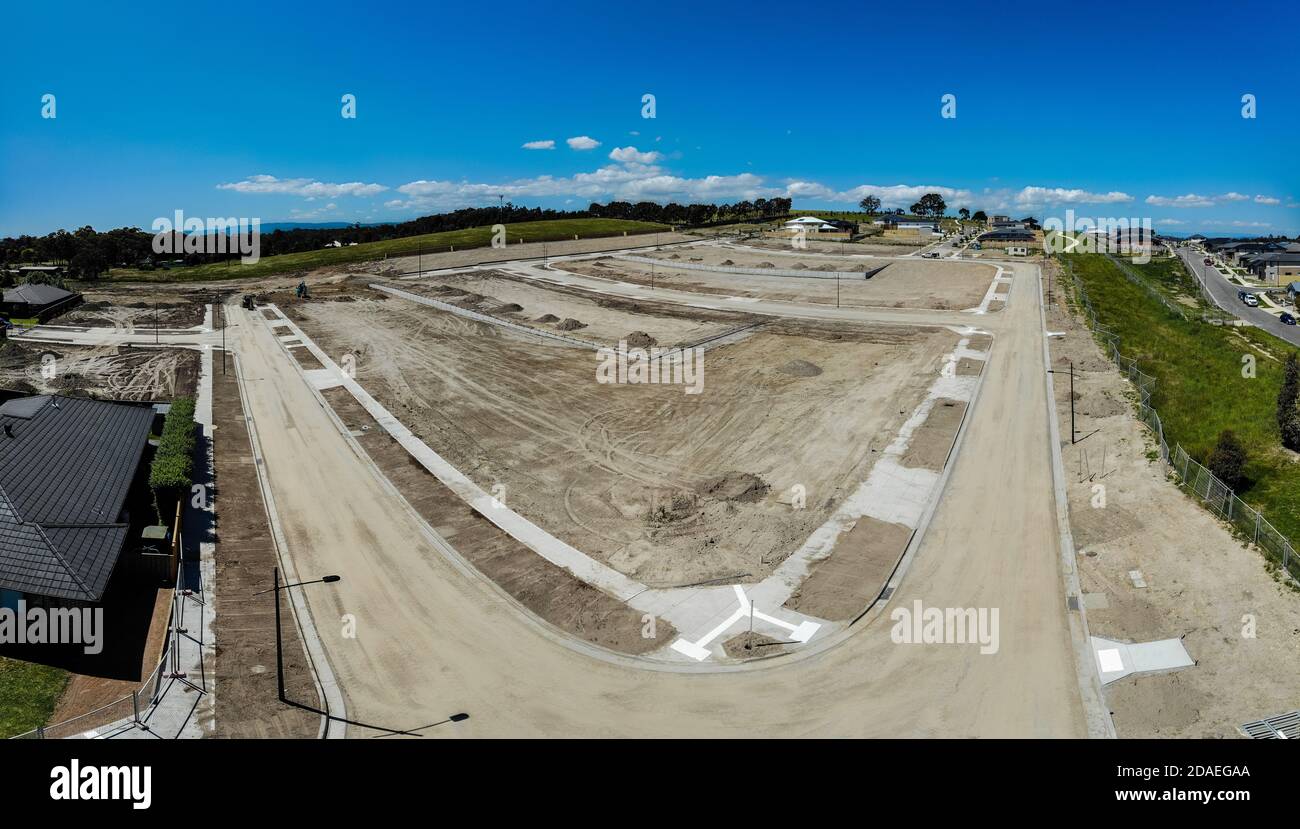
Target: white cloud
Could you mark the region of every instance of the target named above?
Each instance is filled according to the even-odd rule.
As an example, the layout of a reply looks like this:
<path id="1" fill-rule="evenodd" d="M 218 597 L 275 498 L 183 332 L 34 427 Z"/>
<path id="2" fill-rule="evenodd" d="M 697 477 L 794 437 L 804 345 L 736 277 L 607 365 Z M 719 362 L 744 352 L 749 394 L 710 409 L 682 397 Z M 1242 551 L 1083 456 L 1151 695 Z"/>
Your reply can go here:
<path id="1" fill-rule="evenodd" d="M 1151 195 L 1146 198 L 1145 202 L 1150 205 L 1170 207 L 1211 207 L 1216 204 L 1212 197 L 1190 193 L 1181 196 L 1169 197 Z"/>
<path id="2" fill-rule="evenodd" d="M 555 149 L 555 140 L 538 140 L 536 141 L 530 141 L 523 144 L 521 148 L 531 150 L 551 150 Z"/>
<path id="3" fill-rule="evenodd" d="M 1280 199 L 1263 195 L 1256 195 L 1253 200 L 1255 203 L 1265 205 L 1277 205 L 1281 203 Z"/>
<path id="4" fill-rule="evenodd" d="M 1112 191 L 1105 193 L 1091 192 L 1083 189 L 1049 188 L 1034 186 L 1028 186 L 1021 189 L 1015 196 L 1016 204 L 1025 207 L 1053 204 L 1099 204 L 1126 203 L 1135 200 L 1131 195 L 1118 191 Z"/>
<path id="5" fill-rule="evenodd" d="M 1160 225 L 1178 226 L 1188 224 L 1188 222 L 1180 219 L 1165 218 L 1163 219 L 1156 220 L 1155 224 Z"/>
<path id="6" fill-rule="evenodd" d="M 270 175 L 253 175 L 242 181 L 219 184 L 217 188 L 247 194 L 267 194 L 300 196 L 308 199 L 325 198 L 335 198 L 339 196 L 371 196 L 389 189 L 383 185 L 358 182 L 340 183 L 326 183 L 305 178 L 287 179 L 280 179 Z"/>
<path id="7" fill-rule="evenodd" d="M 613 149 L 609 154 L 609 158 L 618 162 L 627 163 L 653 164 L 663 158 L 662 154 L 656 151 L 643 152 L 632 146 Z"/>
<path id="8" fill-rule="evenodd" d="M 590 150 L 600 146 L 601 142 L 595 140 L 585 135 L 574 137 L 566 139 L 566 142 L 571 149 L 582 151 Z"/>
<path id="9" fill-rule="evenodd" d="M 1249 200 L 1249 195 L 1238 193 L 1234 191 L 1221 195 L 1219 198 L 1226 201 L 1242 201 Z"/>

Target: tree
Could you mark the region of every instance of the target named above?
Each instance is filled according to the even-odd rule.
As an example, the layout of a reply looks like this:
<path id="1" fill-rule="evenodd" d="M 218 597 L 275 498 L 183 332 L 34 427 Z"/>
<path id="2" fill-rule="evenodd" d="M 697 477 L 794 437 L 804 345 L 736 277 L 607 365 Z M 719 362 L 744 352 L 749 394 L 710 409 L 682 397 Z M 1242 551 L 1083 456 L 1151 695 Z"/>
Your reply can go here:
<path id="1" fill-rule="evenodd" d="M 878 197 L 869 195 L 863 198 L 859 203 L 860 208 L 869 216 L 873 216 L 881 207 L 881 201 Z"/>
<path id="2" fill-rule="evenodd" d="M 960 217 L 963 221 L 970 219 L 970 211 L 967 207 L 961 207 L 958 212 Z"/>
<path id="3" fill-rule="evenodd" d="M 912 210 L 916 215 L 933 217 L 937 218 L 943 216 L 947 207 L 946 203 L 942 197 L 936 193 L 927 193 L 921 197 L 918 203 L 912 205 Z"/>
<path id="4" fill-rule="evenodd" d="M 1300 451 L 1300 414 L 1297 410 L 1297 400 L 1300 396 L 1300 360 L 1294 351 L 1288 355 L 1284 368 L 1284 379 L 1277 398 L 1276 417 L 1283 445 L 1294 451 Z"/>
<path id="5" fill-rule="evenodd" d="M 974 213 L 971 217 L 973 221 L 981 223 L 987 222 L 987 216 L 985 212 L 981 210 Z"/>
<path id="6" fill-rule="evenodd" d="M 1208 459 L 1207 466 L 1212 474 L 1229 487 L 1236 490 L 1240 485 L 1247 460 L 1247 451 L 1232 430 L 1225 429 L 1220 433 L 1215 447 Z"/>

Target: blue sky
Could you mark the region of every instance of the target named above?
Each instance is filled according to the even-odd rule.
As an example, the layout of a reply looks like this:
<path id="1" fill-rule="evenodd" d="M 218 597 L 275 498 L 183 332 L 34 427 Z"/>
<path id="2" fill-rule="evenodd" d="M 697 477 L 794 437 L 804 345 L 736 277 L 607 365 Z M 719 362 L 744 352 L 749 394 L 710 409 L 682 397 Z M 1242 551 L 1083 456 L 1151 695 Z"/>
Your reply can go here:
<path id="1" fill-rule="evenodd" d="M 507 198 L 517 204 L 578 208 L 605 200 L 720 201 L 789 194 L 797 207 L 851 207 L 866 193 L 903 208 L 930 189 L 943 193 L 949 205 L 1022 215 L 1149 218 L 1166 233 L 1300 233 L 1300 62 L 1296 4 L 1156 3 L 1085 10 L 1067 4 L 808 4 L 805 12 L 788 2 L 721 7 L 699 2 L 633 7 L 616 3 L 345 4 L 143 7 L 133 14 L 88 3 L 23 4 L 7 11 L 9 27 L 0 93 L 0 235 L 80 227 L 143 226 L 180 209 L 190 216 L 238 216 L 273 221 L 387 221 Z M 340 117 L 345 92 L 356 96 L 356 119 Z M 940 117 L 945 94 L 956 95 L 956 119 Z M 1244 94 L 1256 96 L 1257 118 L 1242 118 Z M 42 95 L 54 94 L 56 118 L 42 118 Z M 655 95 L 656 118 L 641 117 L 645 93 Z M 548 141 L 555 149 L 525 149 L 525 143 Z"/>

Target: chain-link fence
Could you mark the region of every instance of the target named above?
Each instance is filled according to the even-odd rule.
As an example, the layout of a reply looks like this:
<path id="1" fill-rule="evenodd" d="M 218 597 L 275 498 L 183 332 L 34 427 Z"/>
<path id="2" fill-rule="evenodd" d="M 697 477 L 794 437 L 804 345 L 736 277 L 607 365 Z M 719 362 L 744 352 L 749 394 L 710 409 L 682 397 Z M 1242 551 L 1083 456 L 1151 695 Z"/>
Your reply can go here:
<path id="1" fill-rule="evenodd" d="M 1229 487 L 1193 458 L 1177 442 L 1172 449 L 1166 441 L 1161 420 L 1150 401 L 1157 379 L 1141 371 L 1134 359 L 1123 356 L 1120 350 L 1121 338 L 1100 323 L 1084 286 L 1068 262 L 1061 261 L 1061 266 L 1071 280 L 1079 308 L 1084 314 L 1093 330 L 1104 343 L 1103 349 L 1136 388 L 1139 394 L 1138 417 L 1154 432 L 1162 463 L 1176 474 L 1181 485 L 1263 551 L 1266 557 L 1294 579 L 1300 579 L 1300 562 L 1290 541 L 1260 513 L 1237 496 Z"/>

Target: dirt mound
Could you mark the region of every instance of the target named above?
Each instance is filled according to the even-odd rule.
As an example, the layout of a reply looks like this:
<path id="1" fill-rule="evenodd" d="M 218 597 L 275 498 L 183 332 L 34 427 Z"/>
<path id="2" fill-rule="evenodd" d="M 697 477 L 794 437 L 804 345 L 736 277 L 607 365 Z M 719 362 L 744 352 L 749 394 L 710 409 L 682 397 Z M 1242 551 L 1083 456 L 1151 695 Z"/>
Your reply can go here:
<path id="1" fill-rule="evenodd" d="M 655 525 L 662 525 L 681 521 L 693 515 L 696 509 L 696 497 L 689 493 L 677 492 L 666 498 L 656 497 L 652 506 L 646 516 L 646 522 Z"/>
<path id="2" fill-rule="evenodd" d="M 498 308 L 498 312 L 505 313 L 515 313 L 523 310 L 521 305 L 513 303 L 509 303 Z"/>
<path id="3" fill-rule="evenodd" d="M 735 263 L 731 259 L 726 259 L 719 264 L 722 266 L 734 266 Z"/>
<path id="4" fill-rule="evenodd" d="M 673 260 L 677 260 L 681 258 L 679 254 L 673 253 L 668 258 Z"/>
<path id="5" fill-rule="evenodd" d="M 702 496 L 721 501 L 753 502 L 761 499 L 770 489 L 770 485 L 758 476 L 751 473 L 733 471 L 711 479 L 698 487 L 698 491 Z"/>
<path id="6" fill-rule="evenodd" d="M 760 268 L 771 269 L 775 268 L 775 266 L 772 262 L 764 261 L 759 263 L 756 267 Z"/>
<path id="7" fill-rule="evenodd" d="M 791 265 L 789 269 L 798 270 L 803 270 L 808 268 L 803 262 L 798 262 Z"/>
<path id="8" fill-rule="evenodd" d="M 628 334 L 624 339 L 629 347 L 642 348 L 648 348 L 657 344 L 657 340 L 653 337 L 642 331 L 635 331 Z"/>
<path id="9" fill-rule="evenodd" d="M 557 316 L 548 313 L 537 318 L 533 321 L 540 323 L 553 323 L 559 320 Z"/>
<path id="10" fill-rule="evenodd" d="M 570 331 L 586 327 L 586 325 L 578 320 L 571 318 L 566 318 L 556 326 L 559 330 Z"/>
<path id="11" fill-rule="evenodd" d="M 477 305 L 485 299 L 483 295 L 475 293 L 469 293 L 464 296 L 454 300 L 452 304 L 464 307 Z"/>
<path id="12" fill-rule="evenodd" d="M 817 365 L 801 359 L 796 359 L 788 362 L 777 370 L 788 375 L 803 377 L 819 376 L 824 371 Z"/>

